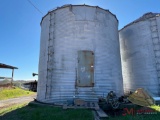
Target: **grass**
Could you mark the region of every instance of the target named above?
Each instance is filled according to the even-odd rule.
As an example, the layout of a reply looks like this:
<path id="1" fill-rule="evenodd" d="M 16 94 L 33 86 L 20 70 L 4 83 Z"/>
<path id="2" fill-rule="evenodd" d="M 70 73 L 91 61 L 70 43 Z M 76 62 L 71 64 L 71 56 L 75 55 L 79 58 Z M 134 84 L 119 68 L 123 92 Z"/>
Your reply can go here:
<path id="1" fill-rule="evenodd" d="M 158 105 L 153 105 L 149 108 L 151 108 L 159 112 L 160 112 L 160 106 Z"/>
<path id="2" fill-rule="evenodd" d="M 5 100 L 6 99 L 19 97 L 24 96 L 28 96 L 36 93 L 29 91 L 21 89 L 17 87 L 13 87 L 15 88 L 5 88 L 1 90 L 0 91 L 0 100 Z"/>
<path id="3" fill-rule="evenodd" d="M 13 105 L 9 107 L 3 108 L 0 109 L 0 116 L 1 116 L 7 113 L 12 111 L 23 107 L 27 105 L 29 103 L 21 103 L 23 104 Z"/>
<path id="4" fill-rule="evenodd" d="M 85 109 L 69 109 L 65 110 L 60 107 L 51 106 L 47 105 L 42 105 L 30 103 L 25 103 L 21 104 L 15 105 L 9 107 L 0 109 L 0 120 L 94 120 L 94 116 L 91 110 Z M 107 113 L 109 116 L 109 118 L 101 119 L 102 120 L 159 120 L 160 118 L 160 106 L 156 105 L 154 105 L 150 107 L 151 109 L 155 110 L 156 113 L 152 114 L 130 114 L 131 115 L 127 114 L 126 116 L 122 116 L 123 113 L 117 114 L 117 113 L 113 116 L 112 116 Z M 139 110 L 141 107 L 130 106 L 132 107 L 127 109 L 131 110 L 129 109 L 133 108 Z M 18 89 L 20 88 L 15 88 Z"/>
<path id="5" fill-rule="evenodd" d="M 9 111 L 11 110 L 7 110 L 8 113 L 4 114 L 6 112 L 0 113 L 5 115 L 1 116 L 0 115 L 0 120 L 94 120 L 94 117 L 91 110 L 83 109 L 70 109 L 64 110 L 60 107 L 56 107 L 45 105 L 39 105 L 29 103 L 31 104 L 24 106 L 22 105 L 11 108 L 9 109 L 19 108 L 11 112 Z"/>
<path id="6" fill-rule="evenodd" d="M 24 103 L 24 104 L 15 105 L 11 107 L 0 110 L 0 120 L 94 120 L 94 117 L 92 111 L 87 109 L 70 109 L 64 110 L 60 107 L 50 106 L 46 105 L 42 105 L 30 103 L 28 104 Z M 132 115 L 125 115 L 127 116 L 118 115 L 114 117 L 109 116 L 109 118 L 103 119 L 100 120 L 159 120 L 160 118 L 160 114 L 158 111 L 157 114 L 144 114 L 136 115 L 138 114 Z M 159 106 L 151 106 L 154 107 L 155 109 L 159 109 Z"/>

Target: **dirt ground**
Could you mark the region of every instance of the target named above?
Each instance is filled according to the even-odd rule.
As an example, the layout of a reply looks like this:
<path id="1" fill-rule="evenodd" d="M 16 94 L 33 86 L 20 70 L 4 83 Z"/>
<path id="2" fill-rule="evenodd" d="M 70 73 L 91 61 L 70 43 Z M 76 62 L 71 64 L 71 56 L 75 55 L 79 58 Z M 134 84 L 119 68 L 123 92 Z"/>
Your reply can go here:
<path id="1" fill-rule="evenodd" d="M 14 105 L 23 103 L 27 103 L 28 101 L 28 103 L 32 101 L 34 101 L 35 97 L 36 99 L 36 93 L 35 95 L 27 96 L 16 98 L 9 99 L 5 100 L 0 100 L 0 109 L 3 108 L 4 108 Z"/>

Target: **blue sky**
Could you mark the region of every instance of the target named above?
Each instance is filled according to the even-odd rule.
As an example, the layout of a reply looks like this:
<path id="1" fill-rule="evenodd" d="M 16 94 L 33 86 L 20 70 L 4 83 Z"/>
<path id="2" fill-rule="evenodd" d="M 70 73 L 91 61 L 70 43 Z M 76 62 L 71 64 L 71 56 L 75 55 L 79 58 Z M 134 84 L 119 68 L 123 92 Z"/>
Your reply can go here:
<path id="1" fill-rule="evenodd" d="M 160 0 L 31 0 L 40 10 L 43 14 L 43 15 L 38 12 L 27 0 L 0 0 L 0 63 L 4 63 L 18 67 L 19 69 L 15 71 L 14 79 L 18 80 L 25 79 L 23 80 L 36 79 L 38 78 L 32 77 L 32 72 L 38 72 L 39 51 L 40 45 L 40 34 L 41 30 L 40 23 L 42 17 L 50 10 L 57 7 L 57 6 L 61 6 L 65 4 L 86 4 L 101 7 L 105 9 L 109 9 L 112 13 L 116 15 L 119 21 L 119 29 L 120 29 L 127 24 L 138 18 L 147 12 L 153 12 L 160 13 Z M 11 70 L 0 69 L 0 76 L 11 76 Z"/>

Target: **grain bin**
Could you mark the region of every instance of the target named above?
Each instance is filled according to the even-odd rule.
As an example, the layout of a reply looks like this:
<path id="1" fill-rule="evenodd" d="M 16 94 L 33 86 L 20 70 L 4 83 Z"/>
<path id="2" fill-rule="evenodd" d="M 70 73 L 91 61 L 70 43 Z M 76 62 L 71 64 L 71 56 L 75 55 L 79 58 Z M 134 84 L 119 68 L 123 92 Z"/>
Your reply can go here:
<path id="1" fill-rule="evenodd" d="M 147 13 L 143 15 L 143 16 L 129 24 L 119 31 L 120 44 L 122 63 L 122 70 L 123 76 L 124 90 L 125 92 L 137 90 L 135 89 L 139 88 L 144 88 L 148 90 L 153 96 L 159 96 L 160 94 L 160 42 L 160 38 L 159 40 L 160 32 L 160 14 L 154 13 Z"/>
<path id="2" fill-rule="evenodd" d="M 110 12 L 101 8 L 96 6 L 80 5 L 66 5 L 48 12 L 43 18 L 41 22 L 41 34 L 39 66 L 39 74 L 38 87 L 37 100 L 42 102 L 51 103 L 65 102 L 67 100 L 78 98 L 83 99 L 87 101 L 97 101 L 99 97 L 107 96 L 108 92 L 112 90 L 116 92 L 118 96 L 123 95 L 122 76 L 121 70 L 120 51 L 118 37 L 118 21 L 115 15 Z"/>

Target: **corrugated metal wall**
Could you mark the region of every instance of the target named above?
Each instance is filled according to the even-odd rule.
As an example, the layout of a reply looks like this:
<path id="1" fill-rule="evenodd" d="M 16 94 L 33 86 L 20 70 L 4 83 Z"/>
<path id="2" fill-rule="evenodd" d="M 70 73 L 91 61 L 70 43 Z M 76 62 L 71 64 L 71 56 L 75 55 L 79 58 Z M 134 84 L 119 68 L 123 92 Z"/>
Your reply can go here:
<path id="1" fill-rule="evenodd" d="M 124 90 L 125 92 L 137 90 L 135 89 L 139 88 L 144 88 L 148 90 L 154 96 L 159 96 L 160 94 L 159 92 L 160 88 L 160 41 L 159 37 L 160 35 L 160 18 L 159 14 L 147 13 L 140 18 L 123 28 L 119 33 L 120 40 L 120 44 L 122 63 L 122 70 L 123 76 Z"/>
<path id="2" fill-rule="evenodd" d="M 75 6 L 71 5 L 59 8 L 50 12 L 42 19 L 41 26 L 41 42 L 40 49 L 39 70 L 38 91 L 37 96 L 37 100 L 44 102 L 52 103 L 59 102 L 64 102 L 68 99 L 77 98 L 81 98 L 87 100 L 93 101 L 97 101 L 99 96 L 107 96 L 108 92 L 112 90 L 116 92 L 118 96 L 123 95 L 123 88 L 121 68 L 120 53 L 118 37 L 118 22 L 115 16 L 108 11 L 109 10 L 104 10 L 98 7 L 95 7 L 83 5 L 79 5 Z M 94 55 L 94 86 L 90 87 L 80 87 L 76 86 L 77 79 L 78 59 L 78 51 L 82 51 L 84 50 L 89 51 L 93 51 Z"/>

